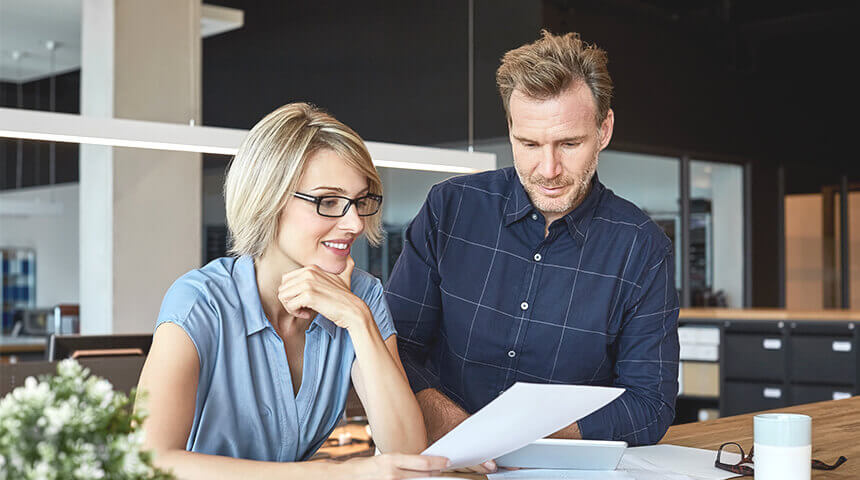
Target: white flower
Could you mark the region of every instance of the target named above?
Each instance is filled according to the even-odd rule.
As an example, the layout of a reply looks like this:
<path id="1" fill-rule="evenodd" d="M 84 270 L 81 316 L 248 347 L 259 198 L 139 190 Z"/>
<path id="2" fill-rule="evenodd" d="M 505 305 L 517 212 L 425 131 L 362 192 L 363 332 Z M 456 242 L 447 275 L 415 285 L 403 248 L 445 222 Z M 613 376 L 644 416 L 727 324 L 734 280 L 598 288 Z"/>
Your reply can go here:
<path id="1" fill-rule="evenodd" d="M 34 479 L 43 480 L 51 480 L 56 478 L 56 472 L 47 461 L 38 461 L 30 471 L 30 478 Z"/>
<path id="2" fill-rule="evenodd" d="M 122 469 L 124 472 L 133 476 L 145 476 L 152 470 L 140 459 L 140 453 L 137 449 L 127 451 L 123 456 L 122 461 Z"/>
<path id="3" fill-rule="evenodd" d="M 19 470 L 23 469 L 24 465 L 24 460 L 22 456 L 21 456 L 19 452 L 13 450 L 9 458 L 11 467 Z"/>
<path id="4" fill-rule="evenodd" d="M 53 396 L 47 383 L 38 383 L 34 377 L 28 377 L 23 387 L 16 388 L 11 394 L 12 400 L 20 404 L 44 404 L 54 397 Z"/>
<path id="5" fill-rule="evenodd" d="M 82 480 L 99 479 L 104 478 L 105 472 L 97 462 L 85 462 L 87 463 L 82 463 L 75 469 L 74 474 L 75 478 L 78 478 Z"/>
<path id="6" fill-rule="evenodd" d="M 58 369 L 58 374 L 62 377 L 80 377 L 85 369 L 76 361 L 72 359 L 66 359 L 59 362 L 57 369 Z"/>
<path id="7" fill-rule="evenodd" d="M 88 382 L 86 386 L 86 393 L 88 397 L 94 400 L 98 403 L 99 408 L 105 408 L 113 401 L 114 397 L 113 386 L 107 380 L 101 379 Z"/>
<path id="8" fill-rule="evenodd" d="M 53 459 L 57 457 L 57 451 L 56 446 L 52 443 L 42 441 L 37 444 L 36 449 L 40 457 L 44 459 Z"/>
<path id="9" fill-rule="evenodd" d="M 150 478 L 164 475 L 152 467 L 150 461 L 141 456 L 144 432 L 137 430 L 137 419 L 128 416 L 131 406 L 125 394 L 114 392 L 111 384 L 105 380 L 90 376 L 89 371 L 73 360 L 65 360 L 58 365 L 58 375 L 40 380 L 28 377 L 22 386 L 0 400 L 0 480 L 13 480 L 132 479 Z M 117 425 L 117 420 L 124 420 L 124 424 Z"/>
<path id="10" fill-rule="evenodd" d="M 58 405 L 45 408 L 43 415 L 47 420 L 48 426 L 44 429 L 47 436 L 56 436 L 71 419 L 74 415 L 75 411 L 71 402 L 63 402 Z"/>

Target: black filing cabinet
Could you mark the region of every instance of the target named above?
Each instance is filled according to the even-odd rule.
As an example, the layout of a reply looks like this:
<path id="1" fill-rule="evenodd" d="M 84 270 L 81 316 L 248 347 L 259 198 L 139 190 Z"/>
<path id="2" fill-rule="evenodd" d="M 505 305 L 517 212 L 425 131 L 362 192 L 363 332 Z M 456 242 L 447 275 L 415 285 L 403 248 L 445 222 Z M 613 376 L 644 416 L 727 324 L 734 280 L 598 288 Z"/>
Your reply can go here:
<path id="1" fill-rule="evenodd" d="M 737 319 L 723 322 L 721 344 L 721 378 L 720 415 L 726 416 L 785 407 L 791 405 L 844 398 L 857 394 L 860 364 L 857 352 L 858 335 L 855 323 L 848 321 L 790 321 Z"/>
<path id="2" fill-rule="evenodd" d="M 855 324 L 846 322 L 792 322 L 789 329 L 790 333 L 788 381 L 791 386 L 791 404 L 798 404 L 845 398 L 857 393 L 858 381 L 858 357 L 857 353 L 858 337 Z"/>

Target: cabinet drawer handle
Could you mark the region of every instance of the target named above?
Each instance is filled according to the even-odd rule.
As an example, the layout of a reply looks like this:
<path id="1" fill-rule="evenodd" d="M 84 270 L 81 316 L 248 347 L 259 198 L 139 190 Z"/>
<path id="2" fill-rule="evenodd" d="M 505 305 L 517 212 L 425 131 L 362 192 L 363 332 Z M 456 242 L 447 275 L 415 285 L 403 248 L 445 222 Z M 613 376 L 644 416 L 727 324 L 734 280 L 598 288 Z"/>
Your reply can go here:
<path id="1" fill-rule="evenodd" d="M 782 397 L 782 392 L 780 388 L 764 388 L 763 393 L 764 398 L 778 399 Z"/>
<path id="2" fill-rule="evenodd" d="M 832 341 L 832 350 L 835 352 L 851 352 L 852 349 L 852 345 L 850 341 Z"/>
<path id="3" fill-rule="evenodd" d="M 777 338 L 765 338 L 763 341 L 763 348 L 767 350 L 780 350 L 782 345 L 781 339 Z"/>
<path id="4" fill-rule="evenodd" d="M 852 397 L 852 395 L 850 392 L 846 392 L 834 391 L 832 394 L 832 398 L 833 400 L 837 400 L 846 399 Z"/>

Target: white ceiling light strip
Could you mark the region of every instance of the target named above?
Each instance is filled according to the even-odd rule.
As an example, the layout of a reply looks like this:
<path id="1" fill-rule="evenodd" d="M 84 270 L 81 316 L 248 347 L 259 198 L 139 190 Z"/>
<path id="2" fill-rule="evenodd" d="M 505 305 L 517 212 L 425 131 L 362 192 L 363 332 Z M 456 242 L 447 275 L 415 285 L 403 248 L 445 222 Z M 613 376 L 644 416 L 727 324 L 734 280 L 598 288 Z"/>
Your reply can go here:
<path id="1" fill-rule="evenodd" d="M 248 130 L 175 124 L 134 120 L 92 117 L 61 113 L 4 108 L 0 108 L 0 137 L 20 139 L 103 145 L 108 146 L 234 155 Z M 381 167 L 460 173 L 472 173 L 496 168 L 495 154 L 376 142 L 366 142 L 376 166 Z"/>

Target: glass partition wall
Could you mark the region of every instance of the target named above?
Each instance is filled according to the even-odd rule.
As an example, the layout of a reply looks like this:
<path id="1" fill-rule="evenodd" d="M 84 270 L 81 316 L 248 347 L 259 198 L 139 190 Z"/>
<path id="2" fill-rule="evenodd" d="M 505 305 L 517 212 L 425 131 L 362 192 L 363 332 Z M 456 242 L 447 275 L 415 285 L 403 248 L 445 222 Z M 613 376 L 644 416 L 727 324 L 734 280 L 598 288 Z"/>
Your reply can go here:
<path id="1" fill-rule="evenodd" d="M 743 306 L 744 292 L 744 218 L 743 167 L 739 165 L 690 160 L 690 240 L 689 244 L 691 305 L 739 308 Z"/>
<path id="2" fill-rule="evenodd" d="M 598 171 L 601 181 L 618 195 L 634 203 L 652 218 L 673 242 L 675 251 L 676 285 L 684 307 L 723 307 L 740 308 L 745 306 L 745 234 L 745 216 L 744 167 L 738 164 L 696 160 L 686 158 L 614 151 L 604 151 L 600 156 Z M 683 162 L 686 162 L 689 179 L 682 178 Z M 684 215 L 688 215 L 687 228 L 683 228 Z M 685 258 L 689 271 L 684 275 Z M 688 188 L 682 189 L 682 182 L 687 182 Z M 685 275 L 689 279 L 684 286 Z M 683 296 L 685 287 L 689 293 Z"/>

